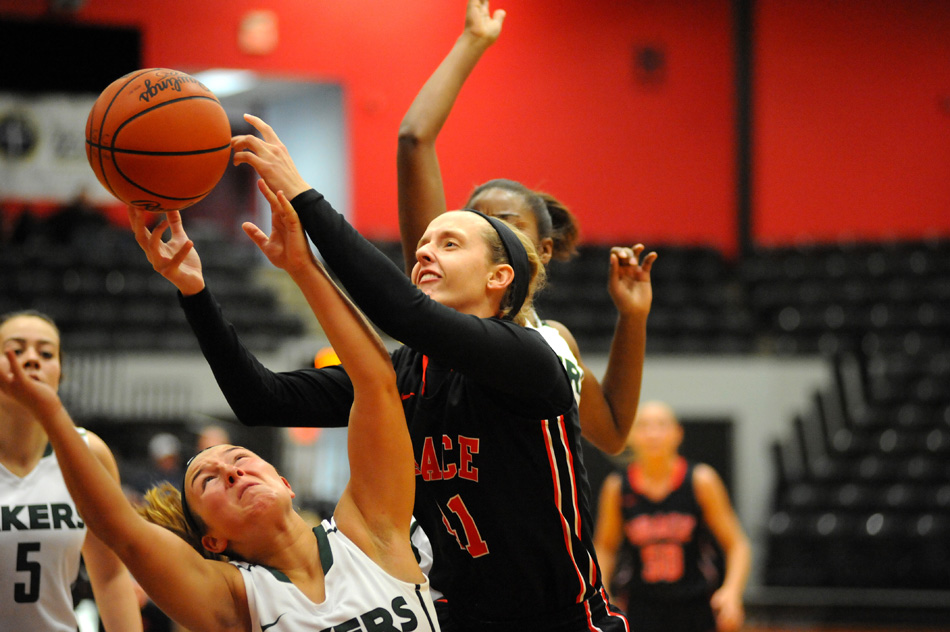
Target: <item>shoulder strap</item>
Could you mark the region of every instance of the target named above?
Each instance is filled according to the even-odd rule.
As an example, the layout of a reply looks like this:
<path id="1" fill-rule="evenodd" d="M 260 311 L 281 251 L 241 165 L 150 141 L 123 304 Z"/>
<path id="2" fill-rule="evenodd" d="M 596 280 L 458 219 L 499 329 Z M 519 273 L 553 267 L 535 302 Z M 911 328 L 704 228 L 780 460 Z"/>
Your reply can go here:
<path id="1" fill-rule="evenodd" d="M 322 524 L 312 529 L 317 540 L 321 565 L 325 575 L 328 573 L 333 563 L 333 554 L 325 527 Z"/>

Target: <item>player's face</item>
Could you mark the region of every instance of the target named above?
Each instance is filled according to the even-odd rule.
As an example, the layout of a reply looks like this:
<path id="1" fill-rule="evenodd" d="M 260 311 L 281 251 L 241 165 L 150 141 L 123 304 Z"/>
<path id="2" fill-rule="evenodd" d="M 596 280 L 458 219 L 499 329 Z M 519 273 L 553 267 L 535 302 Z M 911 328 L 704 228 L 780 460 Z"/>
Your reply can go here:
<path id="1" fill-rule="evenodd" d="M 682 428 L 670 410 L 664 406 L 647 404 L 641 407 L 631 430 L 629 444 L 639 458 L 659 458 L 668 457 L 676 454 L 682 439 Z"/>
<path id="2" fill-rule="evenodd" d="M 550 258 L 553 242 L 550 238 L 541 239 L 536 215 L 520 195 L 510 190 L 499 188 L 487 188 L 470 199 L 467 206 L 488 215 L 502 220 L 516 227 L 531 240 L 545 265 Z"/>
<path id="3" fill-rule="evenodd" d="M 185 476 L 185 490 L 191 510 L 200 517 L 207 527 L 208 532 L 229 538 L 283 500 L 294 497 L 287 481 L 280 476 L 272 465 L 248 449 L 232 445 L 222 444 L 208 449 L 198 454 L 189 466 Z"/>
<path id="4" fill-rule="evenodd" d="M 47 384 L 57 390 L 61 376 L 60 349 L 60 337 L 55 327 L 43 319 L 33 316 L 17 316 L 8 320 L 0 326 L 0 341 L 3 351 L 13 350 L 17 360 L 30 378 Z M 9 369 L 5 353 L 0 359 L 0 369 L 5 371 Z"/>
<path id="5" fill-rule="evenodd" d="M 534 214 L 519 194 L 508 190 L 499 188 L 490 188 L 484 190 L 469 200 L 468 206 L 485 214 L 505 221 L 521 230 L 537 247 L 539 240 L 539 236 L 537 220 Z"/>
<path id="6" fill-rule="evenodd" d="M 464 313 L 487 317 L 494 315 L 497 310 L 497 305 L 492 306 L 487 290 L 487 284 L 496 266 L 491 263 L 489 249 L 485 236 L 486 230 L 493 230 L 484 218 L 467 211 L 451 211 L 441 215 L 431 222 L 420 241 L 416 253 L 417 261 L 411 273 L 412 282 L 435 301 Z"/>

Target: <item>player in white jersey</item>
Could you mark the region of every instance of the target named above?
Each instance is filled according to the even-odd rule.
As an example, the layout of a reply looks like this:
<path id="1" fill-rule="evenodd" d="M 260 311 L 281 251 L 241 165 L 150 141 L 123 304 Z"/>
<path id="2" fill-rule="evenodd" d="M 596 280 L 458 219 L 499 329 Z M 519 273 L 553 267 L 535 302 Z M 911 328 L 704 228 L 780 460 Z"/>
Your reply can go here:
<path id="1" fill-rule="evenodd" d="M 579 404 L 581 400 L 582 385 L 585 372 L 572 351 L 569 344 L 556 328 L 542 321 L 538 320 L 534 322 L 529 322 L 528 326 L 538 331 L 560 359 L 570 377 L 575 399 Z"/>
<path id="2" fill-rule="evenodd" d="M 0 614 L 0 628 L 38 632 L 75 632 L 77 625 L 71 589 L 78 576 L 81 553 L 84 558 L 101 618 L 108 632 L 142 631 L 142 620 L 131 577 L 112 551 L 87 530 L 66 487 L 56 454 L 50 448 L 46 433 L 31 411 L 0 391 Z M 10 360 L 20 367 L 24 374 L 54 390 L 58 387 L 61 375 L 59 331 L 49 318 L 36 312 L 26 311 L 0 316 L 0 345 L 9 356 L 0 357 L 0 371 L 7 372 Z M 102 440 L 93 434 L 70 428 L 77 439 L 82 435 L 92 452 L 114 478 L 118 476 L 114 459 Z"/>
<path id="3" fill-rule="evenodd" d="M 18 477 L 0 464 L 0 587 L 0 610 L 12 613 L 16 629 L 76 630 L 76 622 L 72 607 L 71 583 L 79 576 L 80 552 L 86 536 L 86 529 L 66 488 L 55 454 L 48 450 L 33 470 L 25 477 Z"/>
<path id="4" fill-rule="evenodd" d="M 402 581 L 379 571 L 379 566 L 343 533 L 331 518 L 314 529 L 321 553 L 320 557 L 325 579 L 326 600 L 321 604 L 315 604 L 300 591 L 289 588 L 287 577 L 261 566 L 237 563 L 243 574 L 252 620 L 260 622 L 259 631 L 272 622 L 275 630 L 428 630 L 434 628 L 435 615 L 424 586 L 417 583 Z"/>
<path id="5" fill-rule="evenodd" d="M 170 484 L 147 495 L 148 521 L 128 505 L 118 486 L 98 464 L 75 431 L 54 390 L 29 379 L 18 365 L 0 373 L 0 391 L 30 409 L 45 427 L 61 461 L 66 483 L 90 530 L 112 546 L 157 605 L 187 629 L 252 632 L 374 630 L 392 618 L 392 629 L 439 631 L 427 582 L 410 545 L 410 525 L 415 492 L 413 455 L 394 371 L 388 353 L 375 331 L 332 282 L 308 248 L 296 214 L 283 194 L 271 192 L 261 181 L 261 189 L 271 204 L 273 233 L 269 237 L 251 224 L 244 227 L 272 263 L 288 272 L 304 294 L 351 378 L 354 390 L 349 421 L 348 442 L 351 477 L 337 505 L 333 522 L 315 530 L 293 509 L 293 489 L 274 467 L 246 448 L 224 444 L 205 449 L 188 463 L 180 495 Z M 201 290 L 200 262 L 176 212 L 149 232 L 142 212 L 129 208 L 135 235 L 154 266 L 183 290 Z M 162 234 L 170 225 L 172 238 L 163 243 Z"/>

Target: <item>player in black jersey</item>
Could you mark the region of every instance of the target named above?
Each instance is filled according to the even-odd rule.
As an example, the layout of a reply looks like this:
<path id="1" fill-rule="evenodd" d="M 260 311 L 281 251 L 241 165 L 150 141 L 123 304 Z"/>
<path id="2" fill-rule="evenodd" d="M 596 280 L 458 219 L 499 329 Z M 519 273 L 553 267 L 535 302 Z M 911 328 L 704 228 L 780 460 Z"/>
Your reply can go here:
<path id="1" fill-rule="evenodd" d="M 452 48 L 420 90 L 400 123 L 397 157 L 399 223 L 406 270 L 413 268 L 417 243 L 430 221 L 448 209 L 435 143 L 466 80 L 482 56 L 500 36 L 506 12 L 502 10 L 490 11 L 488 0 L 467 0 L 464 30 Z M 617 455 L 623 448 L 638 406 L 646 341 L 646 323 L 653 296 L 649 276 L 656 254 L 645 252 L 643 245 L 611 248 L 607 289 L 617 309 L 617 320 L 603 380 L 599 380 L 586 366 L 571 331 L 561 323 L 531 315 L 533 325 L 562 340 L 572 357 L 566 358 L 581 373 L 579 413 L 583 436 L 599 449 Z M 574 215 L 554 196 L 532 190 L 520 183 L 505 179 L 493 179 L 476 187 L 464 205 L 509 222 L 531 238 L 545 266 L 551 260 L 568 261 L 575 253 L 579 231 Z"/>
<path id="2" fill-rule="evenodd" d="M 610 594 L 626 611 L 635 632 L 730 632 L 740 628 L 744 619 L 742 597 L 750 567 L 750 545 L 734 512 L 721 479 L 709 465 L 688 463 L 678 452 L 683 431 L 671 408 L 660 402 L 642 403 L 628 441 L 636 458 L 623 472 L 610 475 L 601 489 L 595 541 L 603 569 L 612 589 Z M 725 577 L 717 590 L 718 578 L 710 577 L 707 552 L 713 536 L 725 553 Z"/>
<path id="3" fill-rule="evenodd" d="M 557 355 L 536 331 L 523 326 L 537 277 L 543 270 L 530 242 L 500 221 L 467 210 L 441 215 L 422 238 L 411 281 L 382 253 L 360 236 L 322 197 L 301 179 L 284 147 L 269 126 L 255 117 L 246 117 L 264 137 L 240 136 L 234 138 L 235 162 L 251 164 L 271 188 L 289 195 L 305 229 L 354 301 L 381 330 L 405 344 L 391 354 L 413 444 L 417 493 L 414 513 L 433 542 L 435 560 L 430 576 L 449 598 L 450 609 L 439 618 L 445 630 L 629 630 L 625 619 L 608 604 L 594 553 L 589 492 L 580 450 L 580 432 L 571 380 Z M 293 426 L 344 425 L 353 390 L 344 366 L 276 373 L 267 370 L 244 348 L 202 281 L 202 289 L 180 300 L 221 388 L 237 416 L 244 424 Z M 156 266 L 165 276 L 185 258 L 182 254 Z"/>

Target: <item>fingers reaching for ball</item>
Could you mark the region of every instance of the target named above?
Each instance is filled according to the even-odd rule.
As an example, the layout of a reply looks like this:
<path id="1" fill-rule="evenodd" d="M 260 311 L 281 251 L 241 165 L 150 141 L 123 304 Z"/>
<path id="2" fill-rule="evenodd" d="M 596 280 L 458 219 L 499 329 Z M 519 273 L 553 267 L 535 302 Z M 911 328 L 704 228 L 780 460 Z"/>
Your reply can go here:
<path id="1" fill-rule="evenodd" d="M 176 211 L 167 213 L 164 219 L 152 229 L 147 228 L 146 217 L 153 214 L 129 205 L 128 214 L 136 241 L 145 254 L 149 262 L 157 272 L 174 284 L 181 293 L 186 296 L 196 294 L 203 290 L 205 286 L 200 259 L 192 241 L 188 237 L 183 226 L 180 213 Z M 163 239 L 165 232 L 170 230 L 170 237 L 167 241 Z"/>
<path id="2" fill-rule="evenodd" d="M 301 176 L 286 147 L 271 127 L 261 119 L 249 114 L 244 114 L 245 120 L 261 133 L 261 138 L 250 134 L 234 136 L 231 141 L 231 146 L 234 152 L 233 161 L 234 165 L 247 164 L 254 168 L 272 191 L 282 191 L 288 200 L 311 188 Z"/>

